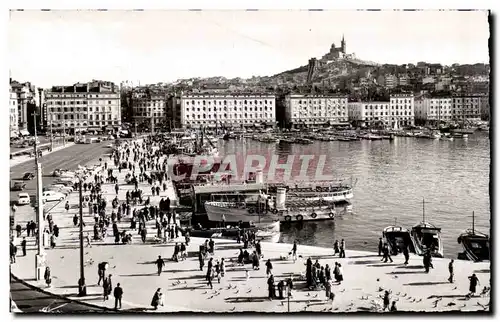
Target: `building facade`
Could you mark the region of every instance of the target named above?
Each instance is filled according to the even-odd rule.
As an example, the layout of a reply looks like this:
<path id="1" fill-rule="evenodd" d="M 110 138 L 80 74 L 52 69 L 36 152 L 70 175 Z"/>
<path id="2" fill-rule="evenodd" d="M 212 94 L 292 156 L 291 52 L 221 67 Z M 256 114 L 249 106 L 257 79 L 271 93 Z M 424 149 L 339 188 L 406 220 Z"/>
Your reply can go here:
<path id="1" fill-rule="evenodd" d="M 92 131 L 117 131 L 121 126 L 120 90 L 113 82 L 97 81 L 95 80 L 88 83 L 78 83 L 71 86 L 55 86 L 48 90 L 46 94 L 47 126 L 49 130 L 57 132 L 63 132 L 70 133 Z"/>
<path id="2" fill-rule="evenodd" d="M 276 122 L 275 105 L 276 100 L 275 95 L 264 94 L 183 94 L 180 97 L 180 122 L 182 127 L 189 127 L 193 128 L 206 127 L 210 128 L 221 127 L 244 127 L 259 126 L 265 124 L 274 126 Z"/>
<path id="3" fill-rule="evenodd" d="M 388 126 L 390 123 L 392 118 L 390 114 L 390 102 L 352 102 L 348 104 L 348 110 L 349 120 L 356 124 L 360 126 L 370 126 L 383 125 Z"/>
<path id="4" fill-rule="evenodd" d="M 167 102 L 168 96 L 166 92 L 162 91 L 157 91 L 147 88 L 135 88 L 132 92 L 131 97 L 132 121 L 140 127 L 152 130 L 166 125 L 167 119 Z"/>
<path id="5" fill-rule="evenodd" d="M 452 98 L 452 118 L 454 121 L 481 120 L 481 104 L 489 102 L 484 98 L 488 96 L 484 94 L 455 94 Z"/>
<path id="6" fill-rule="evenodd" d="M 419 123 L 434 122 L 442 122 L 440 121 L 449 122 L 452 118 L 452 97 L 433 98 L 427 98 L 415 99 L 415 122 Z"/>
<path id="7" fill-rule="evenodd" d="M 412 126 L 415 124 L 414 115 L 414 102 L 415 100 L 413 94 L 395 94 L 390 96 L 390 114 L 391 118 L 390 125 L 391 128 L 402 126 Z"/>
<path id="8" fill-rule="evenodd" d="M 310 95 L 297 95 L 293 94 L 286 96 L 284 101 L 285 109 L 285 123 L 287 127 L 298 127 L 320 125 L 328 124 L 333 125 L 339 125 L 348 123 L 348 119 L 347 96 Z"/>
<path id="9" fill-rule="evenodd" d="M 9 92 L 9 98 L 10 96 L 9 105 L 9 111 L 10 121 L 9 119 L 10 132 L 14 131 L 18 131 L 19 127 L 18 112 L 18 104 L 17 93 L 13 90 L 11 85 Z"/>
<path id="10" fill-rule="evenodd" d="M 36 110 L 37 102 L 37 98 L 36 89 L 30 82 L 20 83 L 16 81 L 11 79 L 10 84 L 12 91 L 16 94 L 18 102 L 17 104 L 18 108 L 18 129 L 24 132 L 27 132 L 29 123 L 32 122 L 33 118 L 32 113 Z"/>
<path id="11" fill-rule="evenodd" d="M 390 102 L 354 102 L 348 103 L 348 110 L 349 120 L 359 124 L 368 126 L 377 125 L 383 126 L 387 128 L 398 128 L 401 126 L 410 126 L 414 125 L 414 98 L 413 94 L 399 94 L 395 95 L 390 95 Z"/>

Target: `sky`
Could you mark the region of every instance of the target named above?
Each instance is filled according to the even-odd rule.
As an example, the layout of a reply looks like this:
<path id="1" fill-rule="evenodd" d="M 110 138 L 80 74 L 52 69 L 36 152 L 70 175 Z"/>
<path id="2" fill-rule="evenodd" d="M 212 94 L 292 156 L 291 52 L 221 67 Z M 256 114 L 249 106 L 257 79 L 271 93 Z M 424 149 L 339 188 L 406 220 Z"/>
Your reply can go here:
<path id="1" fill-rule="evenodd" d="M 329 50 L 332 42 L 339 46 L 343 34 L 346 40 L 348 53 L 355 53 L 357 58 L 374 62 L 399 64 L 423 61 L 446 64 L 461 63 L 489 63 L 488 40 L 489 36 L 488 13 L 484 11 L 301 11 L 297 10 L 261 11 L 170 11 L 163 10 L 133 11 L 29 11 L 11 11 L 8 27 L 8 55 L 11 78 L 21 81 L 29 81 L 38 86 L 67 85 L 97 79 L 117 82 L 130 81 L 143 84 L 174 81 L 183 78 L 216 76 L 235 77 L 269 76 L 307 64 L 309 57 L 319 58 Z"/>

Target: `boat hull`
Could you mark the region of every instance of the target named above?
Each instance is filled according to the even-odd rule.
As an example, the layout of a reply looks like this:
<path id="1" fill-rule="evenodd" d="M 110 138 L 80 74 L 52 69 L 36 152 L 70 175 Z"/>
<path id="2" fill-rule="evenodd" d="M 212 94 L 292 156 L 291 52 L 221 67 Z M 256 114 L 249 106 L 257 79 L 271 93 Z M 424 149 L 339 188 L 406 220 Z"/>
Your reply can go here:
<path id="1" fill-rule="evenodd" d="M 409 232 L 408 230 L 401 227 L 393 226 L 388 226 L 383 231 L 383 238 L 384 242 L 388 244 L 390 255 L 397 255 L 401 253 L 405 244 L 407 246 L 410 253 L 415 253 L 415 248 Z"/>
<path id="2" fill-rule="evenodd" d="M 264 213 L 251 213 L 249 209 L 245 208 L 237 208 L 228 203 L 222 202 L 206 202 L 205 207 L 209 221 L 221 222 L 223 215 L 226 223 L 251 222 L 255 223 L 264 222 L 269 222 L 276 221 L 289 223 L 292 222 L 315 221 L 324 220 L 334 220 L 336 216 L 352 213 L 352 204 L 347 204 L 340 207 L 335 207 L 331 204 L 315 207 L 306 207 L 288 208 L 281 210 L 268 211 Z"/>
<path id="3" fill-rule="evenodd" d="M 428 223 L 424 223 L 428 225 L 427 227 L 422 227 L 421 224 L 413 227 L 410 234 L 415 249 L 415 253 L 418 255 L 423 256 L 429 247 L 424 244 L 432 241 L 434 247 L 431 248 L 431 256 L 440 258 L 444 257 L 443 245 L 440 234 L 440 230 L 434 227 L 430 228 Z"/>

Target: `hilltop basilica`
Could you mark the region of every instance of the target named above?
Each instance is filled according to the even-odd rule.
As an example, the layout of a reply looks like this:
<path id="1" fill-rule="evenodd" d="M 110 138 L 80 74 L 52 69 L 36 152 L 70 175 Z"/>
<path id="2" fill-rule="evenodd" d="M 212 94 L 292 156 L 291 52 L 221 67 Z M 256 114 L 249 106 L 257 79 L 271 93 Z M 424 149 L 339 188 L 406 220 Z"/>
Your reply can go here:
<path id="1" fill-rule="evenodd" d="M 341 42 L 341 46 L 337 48 L 333 42 L 332 44 L 329 52 L 324 55 L 321 59 L 323 61 L 330 61 L 335 60 L 340 58 L 344 58 L 347 56 L 346 49 L 346 43 L 343 35 Z"/>

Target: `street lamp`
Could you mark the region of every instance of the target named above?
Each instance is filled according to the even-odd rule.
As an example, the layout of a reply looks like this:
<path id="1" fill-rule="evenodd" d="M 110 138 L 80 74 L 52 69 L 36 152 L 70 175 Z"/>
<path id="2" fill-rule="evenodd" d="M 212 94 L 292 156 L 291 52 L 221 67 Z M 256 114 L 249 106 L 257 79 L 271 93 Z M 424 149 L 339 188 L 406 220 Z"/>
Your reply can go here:
<path id="1" fill-rule="evenodd" d="M 79 180 L 79 216 L 80 220 L 79 224 L 80 246 L 80 278 L 78 282 L 78 296 L 82 297 L 87 295 L 85 282 L 84 269 L 84 252 L 83 237 L 84 239 L 83 232 L 83 204 L 82 181 L 81 175 L 78 176 Z"/>
<path id="2" fill-rule="evenodd" d="M 37 138 L 36 123 L 36 118 L 37 114 L 36 111 L 33 113 L 34 121 L 34 134 L 35 138 L 34 147 L 35 162 L 37 175 L 37 202 L 36 215 L 38 227 L 37 240 L 37 254 L 35 258 L 36 280 L 42 280 L 45 268 L 45 253 L 43 247 L 44 242 L 43 238 L 44 230 L 43 205 L 42 194 L 42 166 L 38 158 Z"/>

